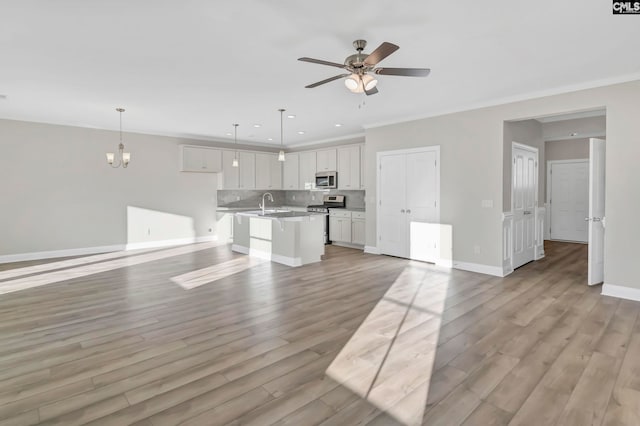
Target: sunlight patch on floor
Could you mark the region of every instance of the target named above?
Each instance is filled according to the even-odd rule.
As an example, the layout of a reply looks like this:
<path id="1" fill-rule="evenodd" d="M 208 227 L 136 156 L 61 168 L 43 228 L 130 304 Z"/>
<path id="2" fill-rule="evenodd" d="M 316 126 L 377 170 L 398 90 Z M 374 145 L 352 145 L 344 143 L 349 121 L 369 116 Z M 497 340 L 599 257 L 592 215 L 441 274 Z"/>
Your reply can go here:
<path id="1" fill-rule="evenodd" d="M 59 282 L 83 277 L 116 269 L 127 267 L 180 255 L 191 253 L 211 248 L 221 244 L 216 242 L 210 242 L 206 243 L 192 244 L 135 256 L 128 256 L 109 261 L 94 263 L 82 266 L 20 278 L 0 282 L 0 294 L 4 294 Z"/>
<path id="2" fill-rule="evenodd" d="M 448 278 L 444 275 L 429 273 L 426 266 L 408 266 L 395 281 L 384 296 L 357 330 L 326 371 L 327 375 L 404 424 L 412 426 L 421 424 L 427 400 L 432 370 L 434 362 Z M 442 287 L 441 297 L 434 298 L 434 286 Z"/>
<path id="3" fill-rule="evenodd" d="M 212 266 L 187 273 L 171 278 L 171 281 L 181 286 L 184 290 L 189 290 L 207 284 L 212 283 L 216 281 L 246 270 L 264 263 L 268 261 L 249 256 L 243 256 L 235 259 L 217 264 Z"/>

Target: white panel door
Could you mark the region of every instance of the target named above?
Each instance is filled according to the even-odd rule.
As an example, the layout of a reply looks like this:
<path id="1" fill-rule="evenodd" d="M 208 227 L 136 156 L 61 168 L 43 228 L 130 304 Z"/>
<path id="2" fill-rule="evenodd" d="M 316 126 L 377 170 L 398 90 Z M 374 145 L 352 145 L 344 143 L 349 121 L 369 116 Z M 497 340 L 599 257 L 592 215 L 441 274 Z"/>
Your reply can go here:
<path id="1" fill-rule="evenodd" d="M 589 214 L 588 218 L 589 230 L 588 235 L 589 239 L 588 246 L 588 284 L 592 285 L 600 283 L 604 281 L 604 232 L 605 204 L 605 141 L 600 139 L 594 139 L 590 139 L 589 180 Z"/>
<path id="2" fill-rule="evenodd" d="M 535 211 L 537 203 L 538 184 L 537 180 L 538 172 L 538 153 L 515 146 L 513 147 L 512 178 L 513 232 L 513 265 L 514 269 L 534 260 L 535 252 Z"/>
<path id="3" fill-rule="evenodd" d="M 380 219 L 379 240 L 380 253 L 405 258 L 409 256 L 407 240 L 407 224 L 405 201 L 406 203 L 406 157 L 403 153 L 396 155 L 385 155 L 380 158 L 380 184 L 379 207 Z"/>
<path id="4" fill-rule="evenodd" d="M 437 246 L 439 242 L 439 226 L 428 226 L 439 223 L 437 201 L 438 177 L 436 171 L 436 163 L 437 155 L 435 151 L 418 152 L 406 155 L 406 209 L 409 243 L 409 258 L 417 260 L 435 262 L 437 258 Z"/>
<path id="5" fill-rule="evenodd" d="M 551 213 L 550 217 L 551 239 L 581 242 L 587 243 L 588 239 L 588 227 L 584 219 L 588 214 L 589 188 L 589 165 L 587 160 L 578 162 L 570 162 L 550 163 L 550 197 Z"/>

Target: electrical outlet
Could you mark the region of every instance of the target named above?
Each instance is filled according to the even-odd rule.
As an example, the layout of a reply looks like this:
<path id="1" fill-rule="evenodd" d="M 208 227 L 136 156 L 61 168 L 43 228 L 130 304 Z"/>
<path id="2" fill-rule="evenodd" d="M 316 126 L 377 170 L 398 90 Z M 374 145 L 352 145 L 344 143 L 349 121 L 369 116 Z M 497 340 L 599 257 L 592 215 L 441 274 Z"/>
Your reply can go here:
<path id="1" fill-rule="evenodd" d="M 482 208 L 493 208 L 493 200 L 482 200 L 481 204 Z"/>
<path id="2" fill-rule="evenodd" d="M 150 228 L 148 228 L 148 235 L 152 234 L 151 233 Z"/>
<path id="3" fill-rule="evenodd" d="M 210 228 L 209 227 L 208 232 L 212 232 L 212 228 Z"/>
<path id="4" fill-rule="evenodd" d="M 240 201 L 241 197 L 240 196 L 236 196 L 236 201 Z"/>
<path id="5" fill-rule="evenodd" d="M 312 201 L 315 201 L 315 195 L 312 195 L 311 197 Z"/>
<path id="6" fill-rule="evenodd" d="M 295 195 L 292 195 L 292 200 L 296 201 L 294 200 L 296 199 Z"/>
<path id="7" fill-rule="evenodd" d="M 479 254 L 481 253 L 481 249 L 479 245 L 474 245 L 474 252 L 475 254 Z"/>

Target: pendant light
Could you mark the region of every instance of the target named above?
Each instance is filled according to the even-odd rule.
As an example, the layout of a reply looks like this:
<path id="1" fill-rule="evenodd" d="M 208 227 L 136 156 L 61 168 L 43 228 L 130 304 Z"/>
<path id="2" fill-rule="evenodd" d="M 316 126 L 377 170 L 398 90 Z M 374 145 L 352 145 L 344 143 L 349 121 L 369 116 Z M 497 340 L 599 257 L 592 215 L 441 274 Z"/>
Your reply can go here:
<path id="1" fill-rule="evenodd" d="M 234 128 L 234 144 L 236 145 L 236 149 L 234 158 L 232 162 L 232 167 L 237 167 L 239 166 L 238 161 L 237 141 L 237 127 L 240 125 L 236 123 L 233 124 Z"/>
<path id="2" fill-rule="evenodd" d="M 279 152 L 278 157 L 278 161 L 283 162 L 285 161 L 285 153 L 283 149 L 283 114 L 286 110 L 281 108 L 281 109 L 277 110 L 280 112 L 281 118 L 281 127 L 281 149 Z"/>
<path id="3" fill-rule="evenodd" d="M 115 169 L 121 166 L 126 169 L 131 159 L 131 154 L 128 152 L 124 152 L 124 145 L 122 141 L 122 113 L 126 110 L 123 108 L 116 108 L 120 115 L 120 127 L 119 136 L 120 142 L 118 146 L 118 156 L 117 163 L 115 163 L 115 154 L 111 152 L 107 153 L 106 154 L 108 164 Z"/>

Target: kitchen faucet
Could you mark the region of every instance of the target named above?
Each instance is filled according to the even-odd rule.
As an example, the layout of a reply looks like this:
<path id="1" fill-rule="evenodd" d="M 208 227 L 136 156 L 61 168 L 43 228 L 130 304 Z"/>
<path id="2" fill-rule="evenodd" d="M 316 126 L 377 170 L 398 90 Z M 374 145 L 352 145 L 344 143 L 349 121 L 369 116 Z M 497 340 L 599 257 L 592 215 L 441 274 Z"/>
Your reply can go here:
<path id="1" fill-rule="evenodd" d="M 264 217 L 265 211 L 265 198 L 267 195 L 271 202 L 275 202 L 274 201 L 272 194 L 267 192 L 268 193 L 263 194 L 262 199 L 262 204 L 259 204 L 259 206 L 262 210 L 262 214 Z"/>

